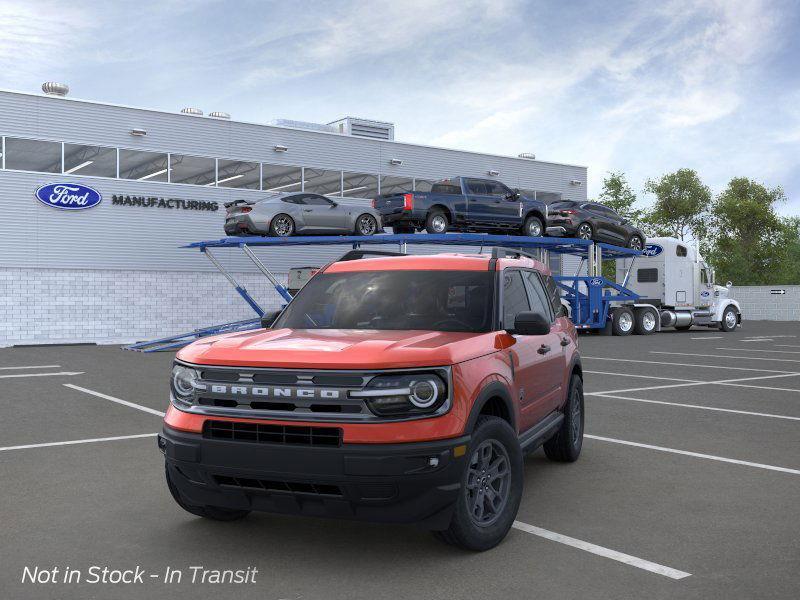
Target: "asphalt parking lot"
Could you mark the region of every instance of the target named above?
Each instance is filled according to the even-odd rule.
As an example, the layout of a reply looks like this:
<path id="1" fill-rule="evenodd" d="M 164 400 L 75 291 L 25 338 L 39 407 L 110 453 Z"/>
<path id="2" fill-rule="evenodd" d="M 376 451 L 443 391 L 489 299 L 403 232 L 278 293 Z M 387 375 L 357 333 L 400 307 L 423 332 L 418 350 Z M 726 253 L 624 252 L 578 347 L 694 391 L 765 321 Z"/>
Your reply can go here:
<path id="1" fill-rule="evenodd" d="M 425 532 L 413 528 L 257 514 L 237 523 L 210 522 L 186 514 L 173 502 L 163 480 L 163 462 L 154 440 L 166 402 L 171 353 L 141 355 L 113 347 L 81 346 L 0 349 L 0 472 L 3 476 L 0 497 L 0 589 L 2 598 L 219 598 L 507 598 L 798 598 L 800 592 L 800 323 L 746 322 L 744 328 L 729 334 L 706 329 L 629 338 L 582 336 L 581 345 L 585 372 L 587 435 L 581 460 L 569 465 L 549 463 L 539 451 L 526 459 L 526 487 L 516 527 L 502 545 L 484 554 L 471 554 L 442 545 Z M 86 569 L 93 565 L 163 574 L 167 568 L 259 569 L 255 584 L 189 583 L 170 583 L 146 575 L 143 584 L 21 583 L 25 567 Z"/>

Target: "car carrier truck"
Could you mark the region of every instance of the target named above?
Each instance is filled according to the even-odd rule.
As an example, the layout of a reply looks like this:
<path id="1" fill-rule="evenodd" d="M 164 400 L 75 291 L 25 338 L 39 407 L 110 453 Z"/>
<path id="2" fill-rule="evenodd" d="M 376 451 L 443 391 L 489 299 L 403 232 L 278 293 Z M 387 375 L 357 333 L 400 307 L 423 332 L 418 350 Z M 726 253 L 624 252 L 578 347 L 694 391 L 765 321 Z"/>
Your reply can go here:
<path id="1" fill-rule="evenodd" d="M 631 333 L 646 334 L 654 333 L 662 328 L 672 328 L 683 331 L 695 326 L 713 327 L 727 332 L 735 330 L 742 322 L 741 310 L 737 301 L 729 297 L 731 283 L 721 286 L 715 284 L 714 271 L 702 258 L 696 249 L 675 237 L 649 238 L 640 256 L 616 259 L 616 279 L 617 283 L 639 297 L 635 302 L 616 305 L 609 311 L 609 328 L 614 335 L 626 335 Z"/>

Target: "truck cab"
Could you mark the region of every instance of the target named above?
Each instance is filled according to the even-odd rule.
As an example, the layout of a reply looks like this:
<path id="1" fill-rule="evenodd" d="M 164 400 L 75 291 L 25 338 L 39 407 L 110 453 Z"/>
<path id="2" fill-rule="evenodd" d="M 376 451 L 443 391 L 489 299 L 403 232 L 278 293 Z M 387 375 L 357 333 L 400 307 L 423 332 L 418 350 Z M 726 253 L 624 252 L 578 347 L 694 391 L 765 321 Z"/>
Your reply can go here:
<path id="1" fill-rule="evenodd" d="M 696 248 L 676 238 L 663 237 L 649 239 L 640 257 L 617 260 L 616 280 L 641 297 L 638 302 L 658 308 L 661 327 L 674 327 L 680 330 L 688 330 L 692 325 L 718 327 L 726 331 L 731 331 L 741 324 L 741 311 L 738 303 L 729 297 L 729 287 L 715 285 L 715 272 L 703 259 Z"/>

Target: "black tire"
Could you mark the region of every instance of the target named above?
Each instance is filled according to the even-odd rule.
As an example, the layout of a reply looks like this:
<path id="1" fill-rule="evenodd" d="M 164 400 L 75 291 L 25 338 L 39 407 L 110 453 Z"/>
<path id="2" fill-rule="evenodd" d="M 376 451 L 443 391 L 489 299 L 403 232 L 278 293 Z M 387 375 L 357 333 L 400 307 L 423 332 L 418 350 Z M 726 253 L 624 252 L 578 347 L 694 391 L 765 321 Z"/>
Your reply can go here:
<path id="1" fill-rule="evenodd" d="M 594 239 L 594 230 L 591 224 L 587 222 L 582 222 L 584 223 L 580 223 L 576 229 L 575 237 L 579 239 Z"/>
<path id="2" fill-rule="evenodd" d="M 446 233 L 449 226 L 449 220 L 445 212 L 440 209 L 433 209 L 428 214 L 426 220 L 425 228 L 428 233 L 437 234 L 441 234 Z"/>
<path id="3" fill-rule="evenodd" d="M 447 543 L 472 551 L 485 551 L 499 544 L 506 536 L 516 517 L 523 492 L 523 458 L 517 435 L 507 422 L 497 417 L 482 416 L 478 420 L 470 442 L 461 488 L 450 525 L 446 530 L 433 533 L 437 538 Z M 493 481 L 480 471 L 481 458 L 487 445 L 491 448 L 490 457 L 496 457 L 499 464 L 506 460 L 507 478 L 498 477 Z M 495 514 L 489 507 L 489 516 L 483 514 L 490 496 L 482 490 L 492 488 L 502 505 Z M 474 516 L 473 507 L 480 506 L 481 516 Z M 497 494 L 505 489 L 505 495 Z"/>
<path id="4" fill-rule="evenodd" d="M 239 510 L 210 506 L 199 506 L 190 504 L 184 500 L 171 478 L 169 469 L 165 463 L 165 476 L 170 493 L 177 504 L 186 511 L 197 516 L 213 520 L 222 521 L 232 521 L 239 520 L 247 516 L 252 511 L 246 510 Z"/>
<path id="5" fill-rule="evenodd" d="M 582 380 L 579 375 L 575 374 L 571 377 L 569 394 L 564 409 L 564 419 L 556 434 L 543 444 L 544 452 L 548 459 L 559 462 L 575 462 L 581 453 L 584 430 L 584 401 Z"/>
<path id="6" fill-rule="evenodd" d="M 271 219 L 269 231 L 270 236 L 279 237 L 289 237 L 293 235 L 295 231 L 295 224 L 292 218 L 288 215 L 281 213 Z"/>
<path id="7" fill-rule="evenodd" d="M 644 247 L 644 240 L 638 235 L 633 235 L 628 239 L 627 247 L 633 249 L 641 251 Z"/>
<path id="8" fill-rule="evenodd" d="M 612 317 L 612 334 L 616 336 L 626 336 L 631 334 L 634 328 L 635 319 L 634 318 L 633 311 L 626 307 L 622 307 L 614 309 Z"/>
<path id="9" fill-rule="evenodd" d="M 545 235 L 545 229 L 542 221 L 538 216 L 531 216 L 527 217 L 522 228 L 521 233 L 522 235 L 532 237 L 541 237 Z"/>
<path id="10" fill-rule="evenodd" d="M 412 225 L 405 225 L 397 224 L 392 227 L 393 233 L 398 234 L 411 234 L 415 233 L 415 227 Z"/>
<path id="11" fill-rule="evenodd" d="M 355 222 L 354 233 L 360 236 L 368 236 L 375 235 L 378 229 L 378 225 L 377 221 L 373 215 L 365 213 L 358 216 Z"/>
<path id="12" fill-rule="evenodd" d="M 658 316 L 654 310 L 643 308 L 635 310 L 634 314 L 635 318 L 634 327 L 634 332 L 638 335 L 650 335 L 656 332 L 657 328 L 657 322 Z"/>
<path id="13" fill-rule="evenodd" d="M 728 306 L 723 312 L 722 319 L 719 326 L 719 329 L 724 332 L 732 332 L 737 328 L 738 324 L 738 318 L 736 310 L 732 306 Z"/>

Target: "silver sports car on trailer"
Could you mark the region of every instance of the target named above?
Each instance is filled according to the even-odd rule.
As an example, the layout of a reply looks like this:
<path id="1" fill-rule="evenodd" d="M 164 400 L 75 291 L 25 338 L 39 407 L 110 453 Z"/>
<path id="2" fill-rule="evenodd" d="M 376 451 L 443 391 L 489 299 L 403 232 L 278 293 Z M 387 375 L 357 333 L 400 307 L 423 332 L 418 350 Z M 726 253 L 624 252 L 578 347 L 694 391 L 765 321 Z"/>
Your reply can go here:
<path id="1" fill-rule="evenodd" d="M 281 237 L 312 234 L 324 235 L 339 234 L 371 235 L 383 231 L 380 213 L 369 206 L 340 202 L 319 194 L 300 192 L 272 194 L 264 198 L 250 201 L 240 200 L 225 204 L 227 211 L 224 230 L 227 235 L 267 235 Z"/>

